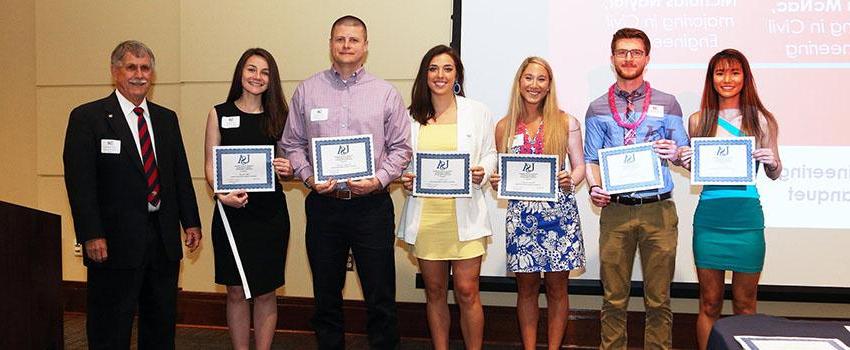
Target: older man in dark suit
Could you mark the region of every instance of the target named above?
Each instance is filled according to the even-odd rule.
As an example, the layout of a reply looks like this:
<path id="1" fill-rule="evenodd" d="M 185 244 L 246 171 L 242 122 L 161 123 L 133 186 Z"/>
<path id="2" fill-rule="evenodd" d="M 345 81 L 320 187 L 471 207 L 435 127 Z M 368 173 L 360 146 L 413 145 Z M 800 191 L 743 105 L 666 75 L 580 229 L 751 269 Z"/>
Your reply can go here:
<path id="1" fill-rule="evenodd" d="M 128 349 L 134 315 L 137 308 L 139 318 L 138 349 L 174 349 L 174 343 L 178 271 L 182 252 L 180 233 L 181 223 L 186 233 L 185 243 L 191 252 L 198 247 L 202 236 L 195 194 L 177 118 L 175 112 L 146 100 L 153 79 L 155 59 L 151 50 L 140 41 L 124 41 L 111 54 L 111 73 L 117 90 L 105 98 L 79 106 L 71 112 L 67 129 L 63 156 L 66 183 L 77 239 L 85 248 L 84 263 L 87 267 L 87 333 L 90 349 Z"/>

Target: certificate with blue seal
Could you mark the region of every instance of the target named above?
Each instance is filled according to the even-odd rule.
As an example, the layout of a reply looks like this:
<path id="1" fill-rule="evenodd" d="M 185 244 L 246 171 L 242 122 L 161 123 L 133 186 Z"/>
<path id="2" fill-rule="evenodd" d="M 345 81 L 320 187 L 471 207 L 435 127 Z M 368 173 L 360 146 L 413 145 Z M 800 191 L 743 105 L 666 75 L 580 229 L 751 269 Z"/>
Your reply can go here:
<path id="1" fill-rule="evenodd" d="M 598 154 L 602 188 L 610 194 L 628 193 L 661 188 L 664 184 L 662 172 L 661 159 L 653 149 L 653 143 L 645 143 L 599 149 Z"/>
<path id="2" fill-rule="evenodd" d="M 693 153 L 691 160 L 691 185 L 755 185 L 756 173 L 756 162 L 752 154 L 755 149 L 755 137 L 725 137 L 721 138 L 709 137 L 699 137 L 691 139 L 691 145 Z"/>
<path id="3" fill-rule="evenodd" d="M 373 138 L 371 134 L 350 136 L 313 138 L 311 141 L 312 145 L 312 162 L 314 170 L 314 183 L 324 183 L 334 179 L 338 181 L 354 180 L 374 177 L 375 173 L 374 165 Z"/>
<path id="4" fill-rule="evenodd" d="M 499 154 L 498 169 L 501 178 L 498 188 L 497 198 L 508 199 L 538 201 L 557 201 L 558 187 L 557 174 L 559 170 L 559 161 L 556 155 L 510 154 Z"/>
<path id="5" fill-rule="evenodd" d="M 214 193 L 224 193 L 236 190 L 244 190 L 250 192 L 273 192 L 275 188 L 276 177 L 273 168 L 274 146 L 264 146 L 253 145 L 249 146 L 213 146 Z"/>
<path id="6" fill-rule="evenodd" d="M 413 187 L 413 195 L 425 197 L 471 197 L 471 189 L 470 154 L 458 152 L 415 152 L 413 160 L 415 176 Z"/>

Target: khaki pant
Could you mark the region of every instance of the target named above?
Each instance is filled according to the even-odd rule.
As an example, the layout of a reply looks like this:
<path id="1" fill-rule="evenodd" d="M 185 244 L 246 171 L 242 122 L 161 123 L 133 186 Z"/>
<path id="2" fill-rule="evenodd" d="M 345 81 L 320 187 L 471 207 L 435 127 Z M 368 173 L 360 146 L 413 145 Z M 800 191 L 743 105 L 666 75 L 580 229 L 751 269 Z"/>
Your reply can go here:
<path id="1" fill-rule="evenodd" d="M 627 349 L 626 318 L 630 292 L 631 277 L 636 249 L 640 250 L 641 262 L 644 284 L 644 303 L 646 311 L 644 349 L 670 349 L 672 344 L 672 316 L 669 293 L 674 271 L 678 232 L 677 228 L 678 220 L 675 204 L 670 199 L 653 203 L 631 206 L 613 203 L 602 209 L 600 220 L 600 241 L 601 279 L 604 291 L 604 297 L 601 315 L 601 340 L 600 349 Z"/>

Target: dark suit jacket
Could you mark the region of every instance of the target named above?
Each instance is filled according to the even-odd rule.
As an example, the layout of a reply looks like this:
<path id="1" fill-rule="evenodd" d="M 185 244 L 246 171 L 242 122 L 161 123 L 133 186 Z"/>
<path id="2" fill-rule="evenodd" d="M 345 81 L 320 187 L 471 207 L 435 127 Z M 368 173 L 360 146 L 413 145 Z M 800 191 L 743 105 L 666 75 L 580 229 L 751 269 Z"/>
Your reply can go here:
<path id="1" fill-rule="evenodd" d="M 66 184 L 77 240 L 81 244 L 93 238 L 106 238 L 108 259 L 102 263 L 95 263 L 84 256 L 84 263 L 90 267 L 131 268 L 140 266 L 144 256 L 148 232 L 147 185 L 142 163 L 133 136 L 121 109 L 114 91 L 109 97 L 76 107 L 71 113 L 66 133 L 63 156 Z M 160 181 L 160 207 L 158 214 L 162 238 L 167 256 L 174 262 L 182 258 L 180 227 L 201 227 L 193 185 L 178 122 L 175 112 L 148 101 Z M 120 140 L 120 151 L 117 155 L 102 152 L 101 140 Z"/>

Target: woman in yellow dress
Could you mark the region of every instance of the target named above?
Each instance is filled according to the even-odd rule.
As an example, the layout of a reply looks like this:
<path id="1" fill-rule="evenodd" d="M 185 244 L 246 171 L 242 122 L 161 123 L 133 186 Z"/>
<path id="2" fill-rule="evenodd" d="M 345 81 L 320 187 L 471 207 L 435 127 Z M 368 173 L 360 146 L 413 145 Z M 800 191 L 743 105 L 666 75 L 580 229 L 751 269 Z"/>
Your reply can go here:
<path id="1" fill-rule="evenodd" d="M 413 247 L 425 285 L 428 323 L 435 349 L 447 349 L 449 345 L 449 332 L 450 318 L 447 300 L 447 287 L 450 267 L 453 283 L 454 295 L 461 312 L 460 322 L 466 349 L 478 349 L 482 348 L 484 316 L 479 294 L 479 279 L 482 256 L 486 253 L 486 239 L 492 232 L 481 185 L 497 165 L 493 127 L 488 109 L 479 102 L 463 97 L 463 65 L 454 50 L 444 45 L 438 45 L 427 52 L 423 58 L 412 91 L 412 101 L 409 111 L 411 118 L 411 142 L 414 151 L 456 151 L 470 154 L 472 192 L 470 198 L 429 198 L 408 196 L 399 225 L 398 236 Z M 403 186 L 411 192 L 415 174 L 407 172 L 402 175 Z"/>

